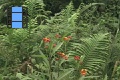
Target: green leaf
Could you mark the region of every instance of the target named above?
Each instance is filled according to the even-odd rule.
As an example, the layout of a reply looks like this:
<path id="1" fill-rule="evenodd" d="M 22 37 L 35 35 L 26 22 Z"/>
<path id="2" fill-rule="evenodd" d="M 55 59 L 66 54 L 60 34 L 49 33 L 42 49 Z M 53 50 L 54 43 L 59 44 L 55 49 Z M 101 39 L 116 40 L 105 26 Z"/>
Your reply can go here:
<path id="1" fill-rule="evenodd" d="M 107 75 L 106 73 L 104 80 L 107 80 Z"/>
<path id="2" fill-rule="evenodd" d="M 106 65 L 107 60 L 108 61 L 110 53 L 109 55 L 109 45 L 110 43 L 109 38 L 109 34 L 107 33 L 99 33 L 97 34 L 96 34 L 92 36 L 89 38 L 84 38 L 80 40 L 82 40 L 82 44 L 81 45 L 77 45 L 80 43 L 76 44 L 73 44 L 73 48 L 74 46 L 78 46 L 77 47 L 76 53 L 80 56 L 83 55 L 86 57 L 82 58 L 81 56 L 81 58 L 83 61 L 83 65 L 80 67 L 87 69 L 88 69 L 89 73 L 90 74 L 94 74 L 94 72 L 98 72 L 96 71 L 103 72 L 101 71 L 105 68 L 104 65 Z M 100 67 L 103 66 L 102 68 Z"/>
<path id="3" fill-rule="evenodd" d="M 54 48 L 52 53 L 51 55 L 52 57 L 54 53 L 62 46 L 63 42 L 60 43 Z"/>
<path id="4" fill-rule="evenodd" d="M 4 75 L 0 74 L 0 80 L 4 80 L 2 78 L 3 76 Z"/>
<path id="5" fill-rule="evenodd" d="M 57 80 L 63 80 L 63 78 L 69 74 L 73 71 L 74 71 L 73 67 L 72 69 L 67 69 L 67 71 L 66 71 L 62 74 L 59 76 Z"/>
<path id="6" fill-rule="evenodd" d="M 98 78 L 100 76 L 83 76 L 78 79 L 80 80 L 84 80 L 86 77 L 87 79 L 94 78 Z"/>
<path id="7" fill-rule="evenodd" d="M 20 80 L 32 80 L 32 78 L 30 78 L 27 76 L 26 76 L 22 79 Z"/>
<path id="8" fill-rule="evenodd" d="M 16 76 L 18 78 L 21 80 L 23 77 L 24 76 L 20 73 L 17 73 Z"/>
<path id="9" fill-rule="evenodd" d="M 32 55 L 32 57 L 41 57 L 45 62 L 48 68 L 49 65 L 49 63 L 48 59 L 44 53 L 40 50 L 39 51 L 40 55 Z"/>
<path id="10" fill-rule="evenodd" d="M 91 7 L 97 5 L 104 5 L 104 3 L 92 3 L 88 5 L 87 5 L 81 10 L 80 11 L 80 15 L 82 13 Z"/>
<path id="11" fill-rule="evenodd" d="M 84 77 L 86 76 L 83 76 L 78 79 L 80 80 L 84 80 Z"/>

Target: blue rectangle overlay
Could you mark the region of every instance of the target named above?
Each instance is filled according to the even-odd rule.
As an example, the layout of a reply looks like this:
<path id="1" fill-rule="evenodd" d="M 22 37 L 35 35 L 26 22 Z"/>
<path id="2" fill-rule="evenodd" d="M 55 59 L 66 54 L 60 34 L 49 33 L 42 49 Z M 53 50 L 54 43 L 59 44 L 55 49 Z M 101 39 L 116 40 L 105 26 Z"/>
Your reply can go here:
<path id="1" fill-rule="evenodd" d="M 12 22 L 12 28 L 22 28 L 22 22 Z"/>
<path id="2" fill-rule="evenodd" d="M 12 12 L 22 12 L 22 7 L 12 7 Z"/>
<path id="3" fill-rule="evenodd" d="M 12 21 L 22 21 L 22 13 L 12 13 Z"/>

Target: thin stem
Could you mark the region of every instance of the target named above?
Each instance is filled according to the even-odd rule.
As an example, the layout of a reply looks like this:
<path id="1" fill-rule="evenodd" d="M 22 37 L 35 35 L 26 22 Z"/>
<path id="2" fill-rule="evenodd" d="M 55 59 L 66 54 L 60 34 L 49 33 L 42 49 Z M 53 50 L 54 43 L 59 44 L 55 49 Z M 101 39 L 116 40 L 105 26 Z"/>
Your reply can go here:
<path id="1" fill-rule="evenodd" d="M 52 80 L 52 75 L 51 68 L 52 70 L 51 65 L 51 55 L 49 53 L 49 80 Z"/>
<path id="2" fill-rule="evenodd" d="M 65 44 L 65 51 L 63 52 L 66 52 L 67 51 L 66 46 L 66 41 Z"/>
<path id="3" fill-rule="evenodd" d="M 58 61 L 57 68 L 58 74 L 58 78 L 59 76 L 59 65 L 60 61 Z M 60 58 L 60 57 L 59 56 L 59 58 Z"/>

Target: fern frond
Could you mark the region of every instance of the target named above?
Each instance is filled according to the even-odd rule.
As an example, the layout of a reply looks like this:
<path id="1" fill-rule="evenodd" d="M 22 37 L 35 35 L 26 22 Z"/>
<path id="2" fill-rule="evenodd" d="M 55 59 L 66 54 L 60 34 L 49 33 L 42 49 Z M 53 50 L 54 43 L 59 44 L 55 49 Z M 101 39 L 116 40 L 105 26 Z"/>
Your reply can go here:
<path id="1" fill-rule="evenodd" d="M 76 53 L 74 54 L 79 55 L 85 55 L 85 59 L 84 57 L 82 68 L 85 68 L 89 70 L 89 73 L 93 74 L 92 73 L 98 74 L 96 73 L 99 71 L 103 71 L 104 67 L 104 66 L 106 63 L 109 57 L 109 53 L 108 52 L 109 48 L 109 44 L 108 33 L 104 34 L 102 33 L 97 34 L 90 37 L 92 38 L 87 38 L 81 39 L 82 43 L 81 45 L 73 44 L 73 46 L 76 46 Z"/>

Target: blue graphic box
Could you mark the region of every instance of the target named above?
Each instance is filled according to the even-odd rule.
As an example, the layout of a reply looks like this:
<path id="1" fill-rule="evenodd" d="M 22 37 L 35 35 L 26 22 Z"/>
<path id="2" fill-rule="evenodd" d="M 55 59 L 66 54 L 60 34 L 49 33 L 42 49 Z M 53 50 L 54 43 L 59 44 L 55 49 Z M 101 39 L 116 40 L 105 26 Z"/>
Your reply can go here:
<path id="1" fill-rule="evenodd" d="M 12 26 L 11 24 L 12 28 L 22 28 L 22 7 L 12 7 Z"/>

